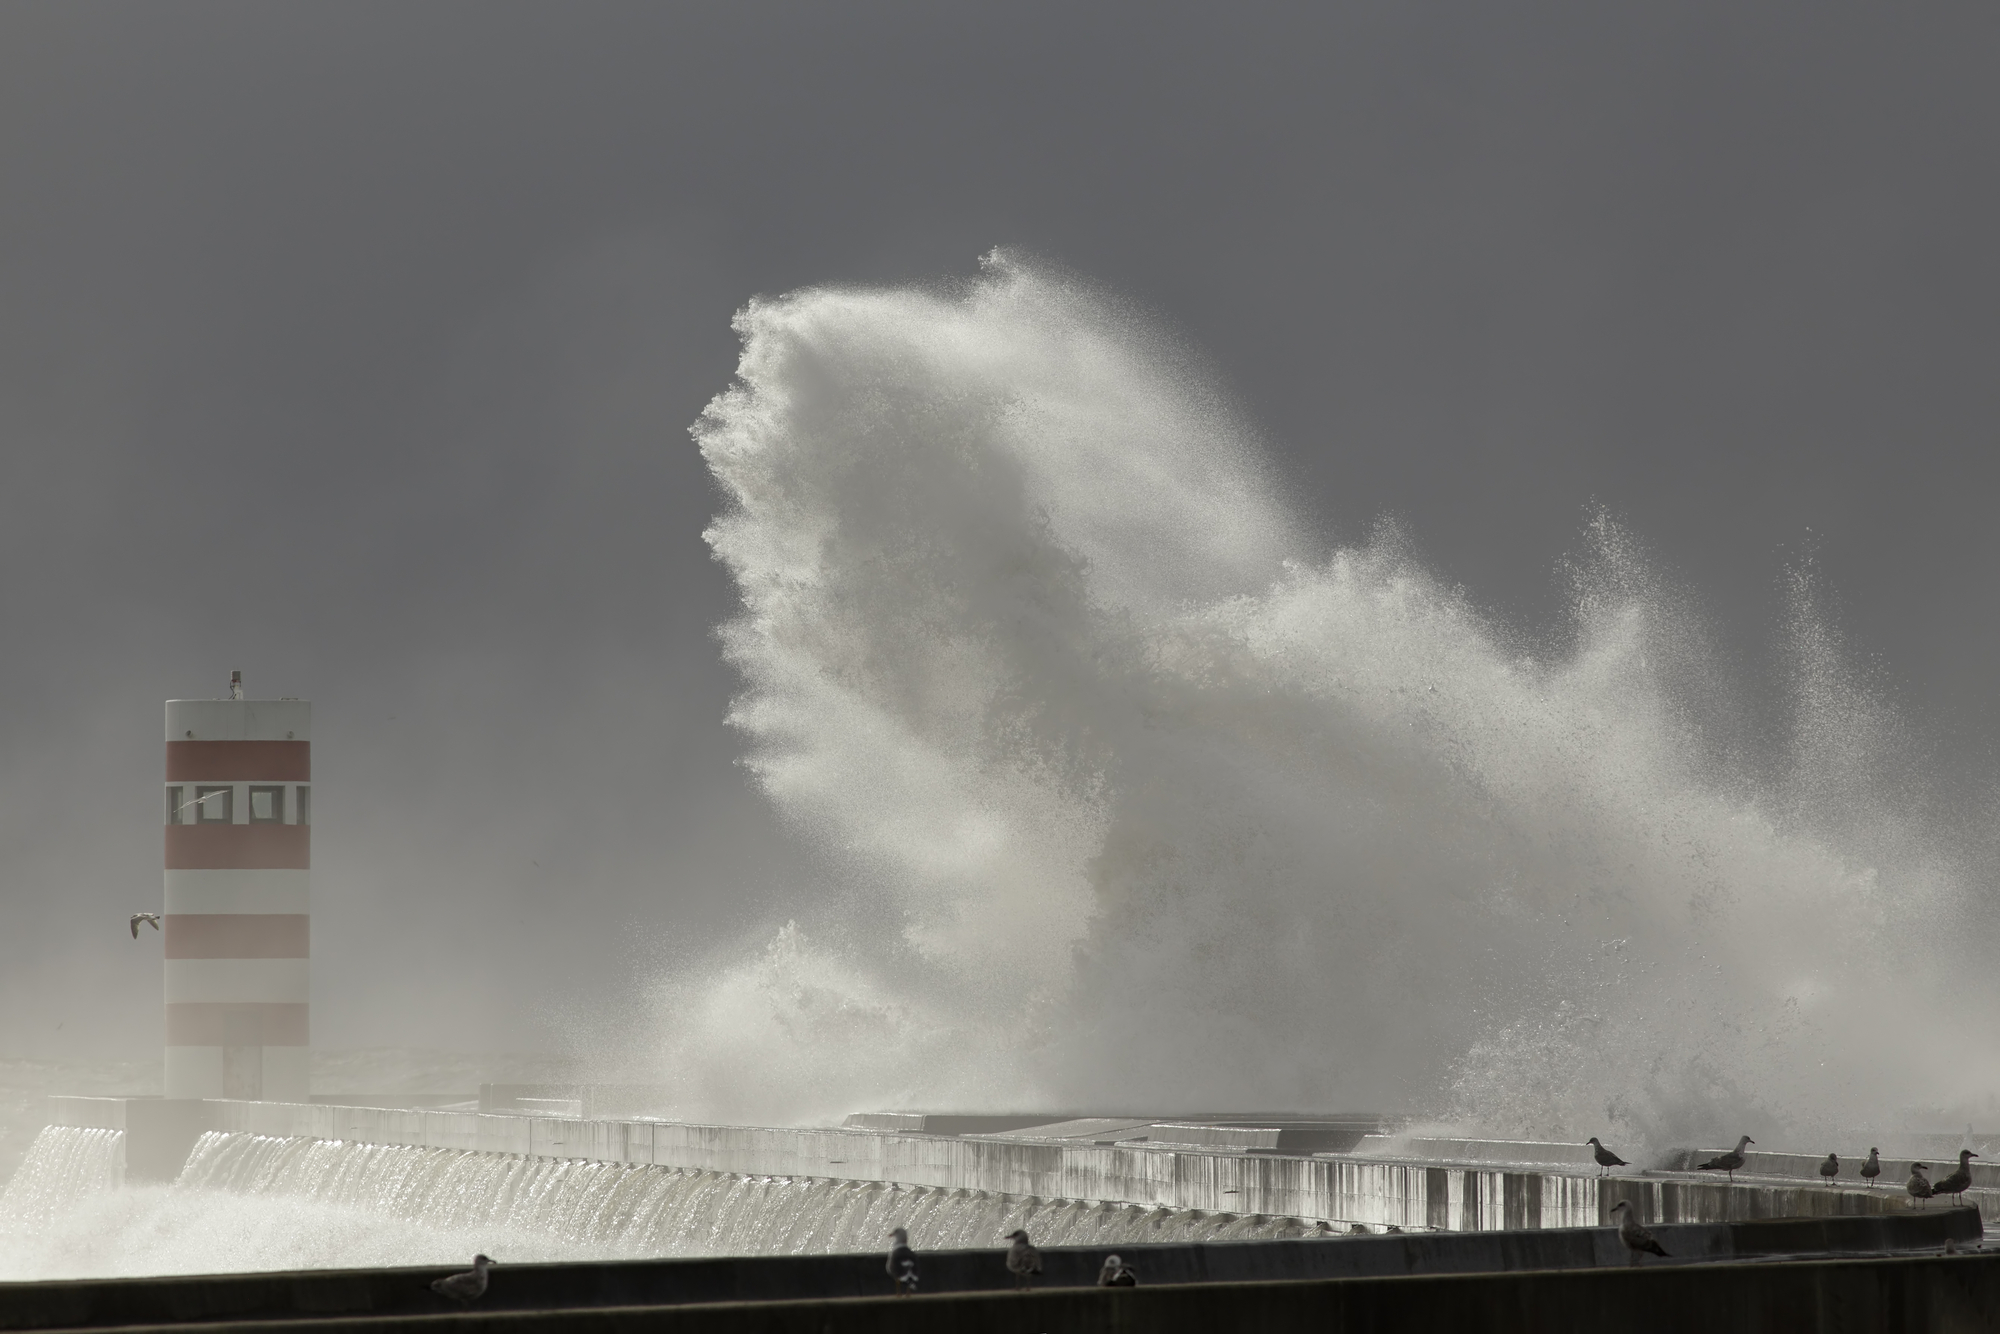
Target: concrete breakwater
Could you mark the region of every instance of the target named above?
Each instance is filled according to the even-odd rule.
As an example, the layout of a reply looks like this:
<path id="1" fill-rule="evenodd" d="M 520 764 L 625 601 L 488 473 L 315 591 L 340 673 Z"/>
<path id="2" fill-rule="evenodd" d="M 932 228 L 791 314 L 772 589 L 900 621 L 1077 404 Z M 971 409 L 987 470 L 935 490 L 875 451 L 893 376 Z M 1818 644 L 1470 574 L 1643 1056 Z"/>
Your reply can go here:
<path id="1" fill-rule="evenodd" d="M 1629 1200 L 1654 1222 L 1714 1222 L 1763 1217 L 1884 1213 L 1907 1207 L 1897 1191 L 1830 1188 L 1800 1180 L 1729 1183 L 1710 1174 L 1598 1177 L 1580 1167 L 1401 1160 L 1338 1154 L 1247 1153 L 1185 1145 L 1063 1143 L 836 1128 L 771 1128 L 212 1100 L 175 1108 L 141 1099 L 52 1098 L 52 1122 L 127 1131 L 128 1172 L 162 1178 L 177 1176 L 200 1134 L 211 1131 L 292 1140 L 333 1141 L 659 1167 L 740 1176 L 872 1182 L 1015 1197 L 1027 1201 L 1108 1202 L 1145 1208 L 1371 1227 L 1457 1231 L 1602 1225 L 1617 1200 Z M 178 1142 L 148 1145 L 141 1124 L 168 1126 Z M 1991 1218 L 1992 1201 L 1969 1196 Z M 142 1159 L 171 1169 L 135 1170 Z"/>
<path id="2" fill-rule="evenodd" d="M 989 1246 L 1018 1227 L 1047 1244 L 1122 1247 L 1135 1243 L 1261 1241 L 1312 1235 L 1317 1227 L 1298 1219 L 1020 1196 L 982 1191 L 805 1176 L 746 1175 L 645 1164 L 209 1131 L 198 1143 L 174 1190 L 292 1198 L 469 1235 L 532 1237 L 600 1257 L 878 1253 L 892 1227 L 905 1227 L 912 1245 L 929 1251 Z"/>

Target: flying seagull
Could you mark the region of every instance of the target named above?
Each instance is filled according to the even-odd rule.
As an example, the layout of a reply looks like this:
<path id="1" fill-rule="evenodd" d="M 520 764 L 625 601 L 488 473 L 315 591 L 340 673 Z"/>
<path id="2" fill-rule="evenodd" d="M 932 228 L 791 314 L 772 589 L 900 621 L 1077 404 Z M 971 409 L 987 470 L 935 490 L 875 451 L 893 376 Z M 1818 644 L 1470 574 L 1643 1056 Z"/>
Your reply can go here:
<path id="1" fill-rule="evenodd" d="M 1600 1175 L 1606 1175 L 1611 1167 L 1629 1165 L 1627 1162 L 1602 1145 L 1598 1138 L 1593 1136 L 1586 1141 L 1593 1149 L 1594 1157 L 1601 1170 Z"/>
<path id="2" fill-rule="evenodd" d="M 892 1243 L 887 1254 L 886 1269 L 893 1281 L 898 1295 L 906 1295 L 915 1291 L 918 1281 L 918 1275 L 915 1255 L 908 1243 L 906 1228 L 898 1227 L 891 1232 Z"/>
<path id="3" fill-rule="evenodd" d="M 150 924 L 156 931 L 160 929 L 160 913 L 138 913 L 132 915 L 130 919 L 130 927 L 132 938 L 137 940 L 139 932 L 139 928 L 142 922 Z"/>
<path id="4" fill-rule="evenodd" d="M 1698 1170 L 1725 1170 L 1729 1175 L 1729 1179 L 1733 1184 L 1733 1171 L 1743 1167 L 1745 1162 L 1744 1147 L 1755 1142 L 1748 1135 L 1740 1137 L 1735 1149 L 1698 1165 Z"/>
<path id="5" fill-rule="evenodd" d="M 1010 1243 L 1005 1262 L 1010 1273 L 1014 1275 L 1017 1289 L 1031 1289 L 1033 1277 L 1041 1272 L 1040 1252 L 1032 1244 L 1027 1231 L 1018 1229 L 1007 1236 Z"/>
<path id="6" fill-rule="evenodd" d="M 472 1270 L 454 1274 L 433 1281 L 430 1286 L 433 1291 L 463 1303 L 470 1303 L 484 1294 L 488 1285 L 488 1270 L 492 1262 L 485 1254 L 479 1254 L 474 1257 Z"/>
<path id="7" fill-rule="evenodd" d="M 1830 1152 L 1826 1159 L 1821 1163 L 1818 1170 L 1820 1175 L 1829 1182 L 1838 1176 L 1840 1168 L 1839 1160 L 1836 1153 Z"/>
<path id="8" fill-rule="evenodd" d="M 1667 1258 L 1668 1254 L 1649 1230 L 1638 1223 L 1630 1202 L 1621 1200 L 1611 1208 L 1611 1214 L 1617 1225 L 1619 1237 L 1630 1253 L 1630 1263 L 1636 1265 L 1642 1252 Z"/>
<path id="9" fill-rule="evenodd" d="M 1098 1286 L 1109 1287 L 1119 1286 L 1126 1287 L 1134 1287 L 1138 1285 L 1135 1271 L 1123 1263 L 1121 1257 L 1116 1254 L 1109 1254 L 1103 1263 L 1097 1281 Z"/>
<path id="10" fill-rule="evenodd" d="M 1935 1192 L 1933 1187 L 1923 1173 L 1927 1165 L 1922 1163 L 1912 1163 L 1911 1174 L 1906 1184 L 1906 1189 L 1910 1196 L 1918 1201 L 1921 1208 L 1921 1202 L 1931 1197 Z"/>
<path id="11" fill-rule="evenodd" d="M 1932 1188 L 1932 1194 L 1959 1196 L 1971 1185 L 1970 1158 L 1981 1156 L 1968 1149 L 1961 1149 L 1958 1168 L 1949 1175 L 1937 1181 Z"/>
<path id="12" fill-rule="evenodd" d="M 1865 1179 L 1871 1188 L 1874 1184 L 1881 1171 L 1877 1148 L 1871 1146 L 1867 1159 L 1859 1170 L 1860 1176 Z"/>

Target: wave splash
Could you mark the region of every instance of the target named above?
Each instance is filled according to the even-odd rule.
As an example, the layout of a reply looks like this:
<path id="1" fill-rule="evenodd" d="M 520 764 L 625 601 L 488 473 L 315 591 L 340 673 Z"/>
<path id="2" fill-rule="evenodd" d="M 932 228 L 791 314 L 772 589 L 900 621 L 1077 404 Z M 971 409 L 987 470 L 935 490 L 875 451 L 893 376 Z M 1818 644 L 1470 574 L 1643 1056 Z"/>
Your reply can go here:
<path id="1" fill-rule="evenodd" d="M 30 1209 L 0 1212 L 0 1280 L 460 1263 L 477 1250 L 506 1262 L 730 1255 L 863 1253 L 882 1250 L 891 1227 L 902 1226 L 923 1251 L 999 1247 L 1012 1229 L 1025 1228 L 1046 1246 L 1273 1239 L 1328 1234 L 1322 1221 L 808 1177 L 773 1177 L 469 1151 L 212 1132 L 202 1136 L 174 1184 L 117 1189 L 69 1171 L 78 1136 L 45 1137 L 28 1156 L 33 1180 L 70 1187 L 36 1191 Z"/>
<path id="2" fill-rule="evenodd" d="M 1759 1131 L 1817 1133 L 1908 1117 L 1913 1106 L 1993 1108 L 1996 1041 L 1966 1017 L 1989 1005 L 1965 856 L 1922 813 L 1895 717 L 1854 683 L 1801 580 L 1789 643 L 1783 733 L 1745 742 L 1739 689 L 1704 642 L 1699 617 L 1601 515 L 1590 523 L 1571 577 L 1571 621 L 1548 643 L 1501 626 L 1423 568 L 1395 533 L 1325 551 L 1280 496 L 1255 436 L 1181 350 L 1100 294 L 997 253 L 978 280 L 953 290 L 806 290 L 746 307 L 738 378 L 693 429 L 727 504 L 706 536 L 742 594 L 722 642 L 746 684 L 730 718 L 749 740 L 747 762 L 780 811 L 843 868 L 843 884 L 764 952 L 672 988 L 671 1068 L 691 1114 L 805 1120 L 872 1105 L 1418 1110 L 1497 1132 L 1663 1144 Z"/>

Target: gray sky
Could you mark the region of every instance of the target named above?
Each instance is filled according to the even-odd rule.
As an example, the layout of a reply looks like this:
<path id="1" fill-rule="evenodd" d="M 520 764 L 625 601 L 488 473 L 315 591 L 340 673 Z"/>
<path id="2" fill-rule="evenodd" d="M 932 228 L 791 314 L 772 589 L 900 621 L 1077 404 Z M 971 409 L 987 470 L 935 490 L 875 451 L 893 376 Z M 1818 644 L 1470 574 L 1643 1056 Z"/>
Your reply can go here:
<path id="1" fill-rule="evenodd" d="M 1782 567 L 1814 543 L 1847 636 L 1937 743 L 1941 771 L 1991 781 L 2000 654 L 1991 527 L 2000 411 L 2000 17 L 1985 4 L 1384 5 L 156 3 L 14 2 L 0 8 L 0 526 L 0 1053 L 149 1055 L 158 1037 L 158 944 L 131 945 L 123 915 L 159 900 L 160 700 L 215 693 L 241 667 L 253 691 L 316 701 L 315 1040 L 328 1045 L 535 1046 L 592 1006 L 613 1014 L 648 960 L 752 933 L 811 895 L 813 868 L 745 783 L 721 717 L 732 686 L 709 634 L 731 599 L 698 534 L 716 500 L 685 429 L 733 366 L 730 312 L 748 296 L 812 283 L 962 276 L 995 243 L 1044 254 L 1154 309 L 1215 361 L 1329 539 L 1360 538 L 1380 513 L 1398 514 L 1435 569 L 1510 620 L 1545 625 L 1560 605 L 1554 570 L 1593 499 L 1611 507 L 1705 603 L 1749 674 L 1761 670 Z"/>

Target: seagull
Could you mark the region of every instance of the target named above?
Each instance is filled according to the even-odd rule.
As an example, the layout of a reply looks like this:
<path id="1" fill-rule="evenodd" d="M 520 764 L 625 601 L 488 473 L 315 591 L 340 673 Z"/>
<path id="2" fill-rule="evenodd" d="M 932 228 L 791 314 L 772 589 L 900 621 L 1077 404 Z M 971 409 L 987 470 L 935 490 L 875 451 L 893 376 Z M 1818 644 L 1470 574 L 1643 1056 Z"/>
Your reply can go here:
<path id="1" fill-rule="evenodd" d="M 1933 1194 L 1959 1196 L 1971 1185 L 1970 1158 L 1981 1156 L 1968 1149 L 1961 1149 L 1958 1168 L 1948 1176 L 1937 1181 L 1932 1188 Z"/>
<path id="2" fill-rule="evenodd" d="M 1111 1254 L 1106 1257 L 1097 1280 L 1098 1286 L 1109 1287 L 1134 1287 L 1138 1285 L 1135 1271 L 1123 1263 L 1119 1255 Z"/>
<path id="3" fill-rule="evenodd" d="M 1593 1148 L 1595 1161 L 1601 1167 L 1600 1175 L 1606 1175 L 1611 1167 L 1629 1165 L 1627 1162 L 1602 1145 L 1596 1136 L 1588 1138 L 1587 1143 Z"/>
<path id="4" fill-rule="evenodd" d="M 1860 1176 L 1865 1179 L 1871 1188 L 1874 1184 L 1881 1171 L 1877 1148 L 1871 1147 L 1868 1157 L 1859 1170 Z"/>
<path id="5" fill-rule="evenodd" d="M 1351 1224 L 1347 1230 L 1350 1235 L 1370 1235 L 1370 1229 L 1364 1224 L 1357 1222 Z"/>
<path id="6" fill-rule="evenodd" d="M 896 1227 L 890 1234 L 892 1242 L 887 1254 L 886 1270 L 892 1278 L 898 1295 L 906 1295 L 915 1291 L 918 1281 L 918 1275 L 915 1256 L 908 1244 L 908 1236 L 905 1227 Z"/>
<path id="7" fill-rule="evenodd" d="M 1619 1237 L 1630 1253 L 1630 1262 L 1636 1266 L 1641 1252 L 1654 1254 L 1665 1258 L 1669 1255 L 1650 1231 L 1639 1224 L 1628 1201 L 1621 1200 L 1611 1208 L 1611 1214 L 1617 1223 Z"/>
<path id="8" fill-rule="evenodd" d="M 1906 1189 L 1911 1197 L 1921 1202 L 1931 1197 L 1935 1192 L 1933 1187 L 1923 1174 L 1927 1165 L 1922 1163 L 1912 1163 L 1911 1174 L 1906 1184 Z"/>
<path id="9" fill-rule="evenodd" d="M 160 913 L 136 913 L 130 917 L 130 927 L 132 938 L 137 940 L 139 932 L 139 927 L 142 922 L 150 924 L 156 931 L 160 929 Z"/>
<path id="10" fill-rule="evenodd" d="M 1006 1237 L 1011 1243 L 1006 1256 L 1006 1267 L 1015 1277 L 1017 1289 L 1031 1289 L 1033 1276 L 1041 1272 L 1040 1253 L 1031 1243 L 1028 1233 L 1024 1230 L 1017 1229 Z"/>
<path id="11" fill-rule="evenodd" d="M 483 1295 L 488 1285 L 488 1270 L 492 1262 L 485 1254 L 479 1254 L 474 1257 L 473 1270 L 457 1273 L 434 1281 L 429 1285 L 433 1291 L 464 1303 L 469 1303 Z"/>
<path id="12" fill-rule="evenodd" d="M 1826 1159 L 1819 1166 L 1819 1174 L 1830 1182 L 1838 1176 L 1840 1168 L 1839 1161 L 1836 1153 L 1830 1152 Z"/>
<path id="13" fill-rule="evenodd" d="M 1746 1135 L 1740 1138 L 1735 1149 L 1698 1165 L 1698 1170 L 1725 1170 L 1729 1175 L 1729 1179 L 1733 1184 L 1733 1171 L 1743 1167 L 1745 1162 L 1744 1148 L 1755 1141 Z"/>

